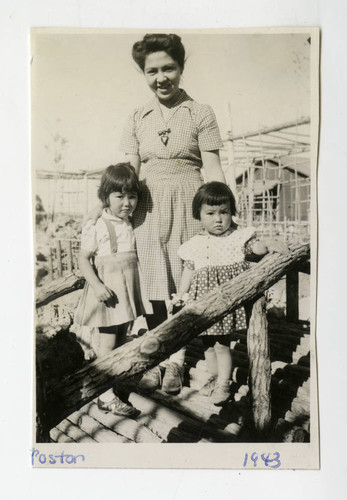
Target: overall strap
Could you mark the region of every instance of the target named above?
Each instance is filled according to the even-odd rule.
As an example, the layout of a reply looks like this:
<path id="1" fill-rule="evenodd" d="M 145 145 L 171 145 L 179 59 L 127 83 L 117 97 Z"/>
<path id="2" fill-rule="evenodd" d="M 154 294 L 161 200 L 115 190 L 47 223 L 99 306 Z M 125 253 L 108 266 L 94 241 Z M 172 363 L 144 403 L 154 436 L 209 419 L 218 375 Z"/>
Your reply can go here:
<path id="1" fill-rule="evenodd" d="M 109 219 L 102 217 L 102 219 L 104 222 L 107 228 L 109 233 L 110 241 L 111 252 L 112 254 L 117 252 L 117 239 L 115 230 L 113 225 Z"/>

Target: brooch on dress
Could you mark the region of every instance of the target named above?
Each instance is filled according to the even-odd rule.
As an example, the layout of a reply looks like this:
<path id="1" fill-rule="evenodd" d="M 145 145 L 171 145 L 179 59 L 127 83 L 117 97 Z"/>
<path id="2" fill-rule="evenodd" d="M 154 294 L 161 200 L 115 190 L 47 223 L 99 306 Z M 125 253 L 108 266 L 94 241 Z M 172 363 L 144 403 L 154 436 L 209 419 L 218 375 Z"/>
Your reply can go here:
<path id="1" fill-rule="evenodd" d="M 166 147 L 169 138 L 168 135 L 171 131 L 171 129 L 169 128 L 167 129 L 165 129 L 158 132 L 158 136 L 159 135 L 161 140 Z"/>

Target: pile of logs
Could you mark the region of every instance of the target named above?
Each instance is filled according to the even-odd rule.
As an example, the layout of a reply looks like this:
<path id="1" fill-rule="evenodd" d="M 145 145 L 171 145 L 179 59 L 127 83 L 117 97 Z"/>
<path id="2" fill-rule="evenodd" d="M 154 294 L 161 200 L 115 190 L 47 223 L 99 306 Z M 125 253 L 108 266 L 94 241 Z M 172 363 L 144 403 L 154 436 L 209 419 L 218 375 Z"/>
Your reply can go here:
<path id="1" fill-rule="evenodd" d="M 52 384 L 37 392 L 40 399 L 37 405 L 39 412 L 37 441 L 47 441 L 50 428 L 69 436 L 67 429 L 77 427 L 71 416 L 81 411 L 95 412 L 94 399 L 116 381 L 129 386 L 130 401 L 135 405 L 148 409 L 140 415 L 143 420 L 149 415 L 149 421 L 143 426 L 164 441 L 175 440 L 184 440 L 185 433 L 189 442 L 200 440 L 226 441 L 235 439 L 247 422 L 254 426 L 255 432 L 265 436 L 273 422 L 271 399 L 276 393 L 276 373 L 279 380 L 278 400 L 281 396 L 282 382 L 277 369 L 283 370 L 293 363 L 293 345 L 301 345 L 302 335 L 295 335 L 293 330 L 285 339 L 275 331 L 270 333 L 270 350 L 264 302 L 261 297 L 265 290 L 275 283 L 294 266 L 307 260 L 309 253 L 308 245 L 292 246 L 290 255 L 270 254 L 253 268 L 211 292 L 198 301 L 186 307 L 172 318 L 153 330 L 97 360 L 58 383 Z M 246 302 L 250 311 L 249 332 L 237 332 L 232 345 L 234 362 L 235 398 L 236 404 L 231 408 L 218 409 L 205 400 L 204 405 L 194 389 L 200 383 L 203 370 L 197 337 L 200 332 Z M 190 344 L 186 358 L 190 364 L 191 388 L 185 388 L 178 397 L 166 397 L 158 390 L 149 403 L 130 388 L 134 378 L 166 358 L 182 346 Z M 165 407 L 170 407 L 170 413 L 176 420 L 169 434 L 149 429 L 154 415 L 163 413 Z M 43 291 L 38 299 L 39 304 L 48 303 L 54 292 Z M 285 363 L 274 371 L 273 361 Z M 300 376 L 292 370 L 291 381 Z M 95 423 L 84 419 L 84 427 Z M 274 376 L 271 383 L 271 370 Z"/>
<path id="2" fill-rule="evenodd" d="M 231 346 L 233 354 L 233 366 L 232 401 L 222 409 L 210 403 L 208 398 L 200 395 L 197 391 L 207 380 L 209 376 L 203 356 L 203 347 L 200 338 L 193 339 L 188 346 L 186 358 L 186 375 L 185 386 L 178 396 L 170 396 L 158 390 L 150 396 L 138 395 L 136 381 L 129 381 L 123 385 L 129 400 L 142 414 L 135 420 L 99 412 L 94 401 L 88 403 L 57 424 L 50 432 L 50 441 L 61 442 L 142 442 L 148 443 L 165 442 L 238 442 L 250 439 L 252 414 L 250 408 L 248 377 L 249 362 L 246 347 L 246 331 L 240 331 L 234 334 Z M 303 351 L 303 339 L 309 339 L 308 325 L 289 324 L 283 321 L 274 319 L 269 322 L 270 354 L 275 347 L 285 346 L 287 358 L 290 349 L 292 354 L 289 362 L 278 360 L 276 356 L 271 354 L 271 402 L 273 425 L 273 431 L 270 439 L 274 441 L 304 441 L 309 439 L 309 374 L 309 345 Z"/>

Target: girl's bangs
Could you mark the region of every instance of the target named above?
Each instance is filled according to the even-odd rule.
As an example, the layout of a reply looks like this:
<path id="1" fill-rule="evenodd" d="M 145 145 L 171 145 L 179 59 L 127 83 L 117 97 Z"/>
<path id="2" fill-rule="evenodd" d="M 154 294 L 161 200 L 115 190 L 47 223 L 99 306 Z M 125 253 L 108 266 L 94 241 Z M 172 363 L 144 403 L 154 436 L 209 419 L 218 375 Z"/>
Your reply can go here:
<path id="1" fill-rule="evenodd" d="M 230 198 L 227 194 L 219 193 L 206 193 L 205 196 L 203 203 L 213 206 L 224 204 L 230 204 Z"/>

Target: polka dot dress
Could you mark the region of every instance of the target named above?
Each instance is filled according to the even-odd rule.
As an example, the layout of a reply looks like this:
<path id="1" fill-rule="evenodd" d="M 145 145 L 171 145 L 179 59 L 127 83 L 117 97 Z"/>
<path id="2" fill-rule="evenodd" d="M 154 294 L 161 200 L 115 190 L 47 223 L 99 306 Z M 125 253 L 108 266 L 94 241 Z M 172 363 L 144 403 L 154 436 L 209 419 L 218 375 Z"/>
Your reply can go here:
<path id="1" fill-rule="evenodd" d="M 211 290 L 220 285 L 231 280 L 243 272 L 250 268 L 250 263 L 245 260 L 245 254 L 250 251 L 251 244 L 255 239 L 255 232 L 254 228 L 242 228 L 244 229 L 231 230 L 220 236 L 216 236 L 204 233 L 195 236 L 179 248 L 179 255 L 184 262 L 184 266 L 194 270 L 192 281 L 189 292 L 189 303 L 197 300 Z M 244 308 L 242 307 L 228 315 L 200 335 L 227 335 L 234 331 L 246 328 L 246 317 Z"/>

